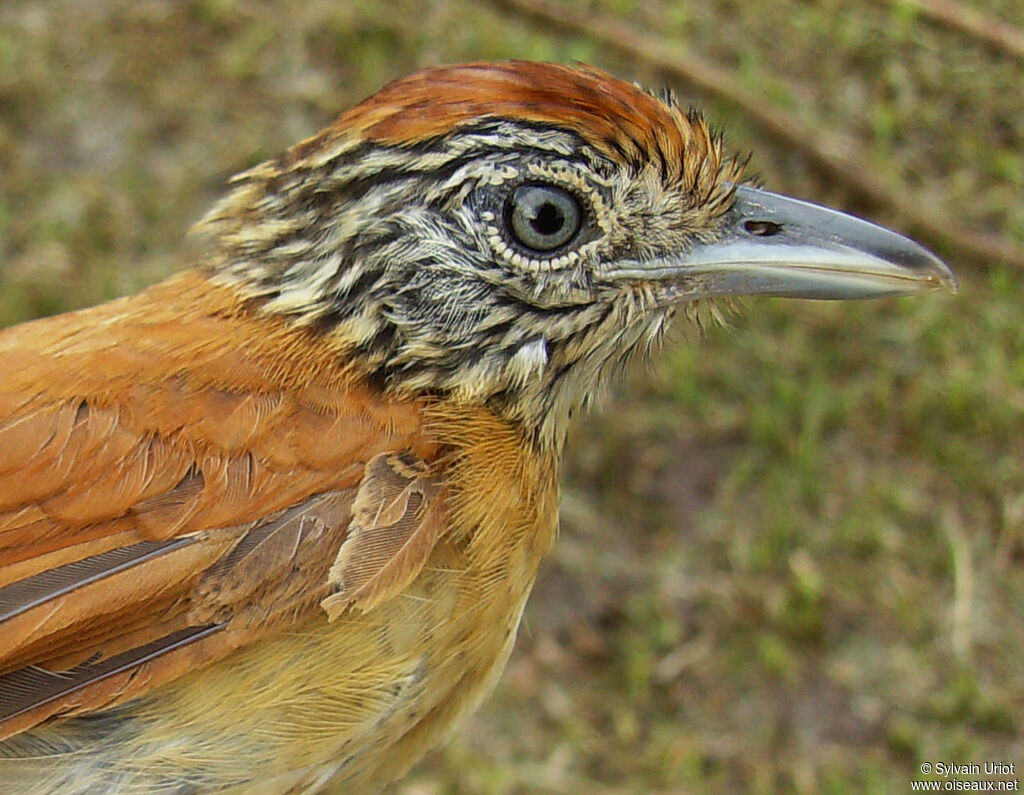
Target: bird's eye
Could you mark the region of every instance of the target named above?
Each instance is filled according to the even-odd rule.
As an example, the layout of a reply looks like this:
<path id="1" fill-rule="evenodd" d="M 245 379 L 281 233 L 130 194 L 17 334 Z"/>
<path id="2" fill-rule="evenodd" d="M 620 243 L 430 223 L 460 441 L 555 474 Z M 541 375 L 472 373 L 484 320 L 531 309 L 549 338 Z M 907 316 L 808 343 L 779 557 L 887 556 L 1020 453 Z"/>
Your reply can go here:
<path id="1" fill-rule="evenodd" d="M 579 203 L 573 195 L 562 188 L 545 185 L 522 185 L 514 190 L 508 200 L 506 216 L 513 236 L 523 247 L 539 252 L 549 252 L 564 246 L 576 235 L 580 228 L 582 215 Z"/>

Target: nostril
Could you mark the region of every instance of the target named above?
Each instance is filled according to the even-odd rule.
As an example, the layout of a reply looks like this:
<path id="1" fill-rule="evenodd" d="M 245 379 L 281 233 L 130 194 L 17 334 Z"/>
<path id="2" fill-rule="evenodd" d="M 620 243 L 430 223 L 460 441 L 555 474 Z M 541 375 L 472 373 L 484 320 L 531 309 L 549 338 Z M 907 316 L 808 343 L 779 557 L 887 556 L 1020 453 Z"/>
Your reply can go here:
<path id="1" fill-rule="evenodd" d="M 752 220 L 744 223 L 745 230 L 752 235 L 759 236 L 772 236 L 778 234 L 782 228 L 780 224 L 771 221 L 763 220 Z"/>

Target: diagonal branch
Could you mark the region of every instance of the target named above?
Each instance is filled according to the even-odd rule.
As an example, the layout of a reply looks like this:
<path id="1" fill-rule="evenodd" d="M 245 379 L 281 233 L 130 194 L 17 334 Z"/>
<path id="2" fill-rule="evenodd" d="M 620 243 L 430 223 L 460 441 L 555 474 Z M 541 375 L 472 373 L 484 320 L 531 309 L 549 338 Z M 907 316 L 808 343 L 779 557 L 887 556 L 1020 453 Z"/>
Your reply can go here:
<path id="1" fill-rule="evenodd" d="M 892 5 L 909 6 L 923 16 L 987 43 L 1024 60 L 1024 30 L 995 18 L 978 9 L 966 6 L 954 0 L 888 0 Z"/>
<path id="2" fill-rule="evenodd" d="M 904 187 L 889 185 L 875 178 L 866 158 L 861 152 L 852 150 L 849 141 L 804 123 L 766 103 L 763 97 L 749 90 L 730 72 L 700 57 L 671 46 L 658 37 L 634 29 L 610 17 L 580 11 L 543 0 L 488 0 L 492 6 L 573 34 L 588 36 L 637 60 L 662 70 L 735 107 L 775 139 L 800 152 L 819 169 L 844 183 L 853 192 L 905 219 L 905 226 L 931 244 L 941 246 L 986 265 L 999 260 L 1024 269 L 1024 249 L 999 236 L 969 229 L 947 214 L 922 207 L 918 196 Z"/>

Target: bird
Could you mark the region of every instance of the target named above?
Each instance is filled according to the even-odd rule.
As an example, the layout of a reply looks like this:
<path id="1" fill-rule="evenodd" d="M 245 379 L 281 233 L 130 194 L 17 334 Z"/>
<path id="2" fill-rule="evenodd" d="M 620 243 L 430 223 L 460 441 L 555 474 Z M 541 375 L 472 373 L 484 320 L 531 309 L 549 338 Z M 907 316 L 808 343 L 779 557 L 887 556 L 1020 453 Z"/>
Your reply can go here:
<path id="1" fill-rule="evenodd" d="M 237 176 L 196 228 L 202 250 L 193 266 L 133 295 L 0 331 L 0 753 L 0 786 L 21 793 L 257 793 L 374 792 L 396 780 L 484 701 L 508 660 L 531 585 L 557 534 L 561 460 L 570 424 L 597 400 L 626 362 L 651 354 L 676 315 L 699 322 L 737 295 L 822 299 L 871 298 L 956 288 L 952 270 L 918 243 L 859 218 L 759 188 L 700 112 L 590 66 L 504 61 L 431 67 L 389 83 L 310 138 Z"/>

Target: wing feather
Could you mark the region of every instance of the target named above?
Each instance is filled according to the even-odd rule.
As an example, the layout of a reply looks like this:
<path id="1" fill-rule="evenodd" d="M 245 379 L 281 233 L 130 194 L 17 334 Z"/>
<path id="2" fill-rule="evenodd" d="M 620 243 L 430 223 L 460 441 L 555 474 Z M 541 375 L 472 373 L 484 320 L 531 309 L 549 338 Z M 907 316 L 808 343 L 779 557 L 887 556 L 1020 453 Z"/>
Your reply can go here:
<path id="1" fill-rule="evenodd" d="M 407 454 L 394 455 L 380 454 L 369 461 L 352 508 L 352 521 L 346 538 L 328 575 L 335 591 L 321 603 L 332 621 L 351 605 L 365 611 L 390 598 L 403 589 L 418 575 L 438 540 L 444 519 L 442 485 L 426 463 Z"/>
<path id="2" fill-rule="evenodd" d="M 357 489 L 372 458 L 398 451 L 429 461 L 438 448 L 422 431 L 421 406 L 389 400 L 361 386 L 306 330 L 286 328 L 282 321 L 239 312 L 229 297 L 192 272 L 129 299 L 0 332 L 0 371 L 13 374 L 0 383 L 0 737 L 21 731 L 51 717 L 103 709 L 217 659 L 243 645 L 316 614 L 331 591 L 329 572 L 347 535 Z"/>
<path id="3" fill-rule="evenodd" d="M 23 579 L 0 589 L 0 622 L 84 586 L 121 572 L 159 556 L 195 542 L 196 537 L 184 537 L 162 542 L 145 541 L 130 546 L 116 548 L 79 561 L 48 569 L 34 576 Z"/>
<path id="4" fill-rule="evenodd" d="M 223 625 L 211 624 L 204 626 L 185 628 L 102 661 L 81 663 L 70 670 L 56 672 L 33 666 L 26 667 L 0 678 L 0 724 L 14 719 L 31 710 L 68 697 L 89 686 L 98 684 L 117 674 L 131 670 L 157 657 L 196 642 L 223 628 Z"/>

